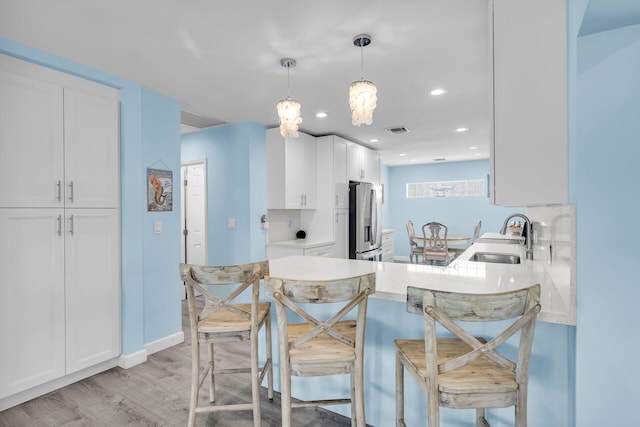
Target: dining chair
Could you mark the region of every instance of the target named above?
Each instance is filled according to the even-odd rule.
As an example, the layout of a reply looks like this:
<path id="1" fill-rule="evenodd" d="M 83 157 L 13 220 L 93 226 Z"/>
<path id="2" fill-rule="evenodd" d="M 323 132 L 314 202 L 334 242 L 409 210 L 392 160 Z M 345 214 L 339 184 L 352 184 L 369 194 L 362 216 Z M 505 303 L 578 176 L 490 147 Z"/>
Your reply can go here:
<path id="1" fill-rule="evenodd" d="M 427 398 L 428 418 L 428 427 L 439 427 L 439 407 L 476 409 L 476 426 L 489 426 L 486 416 L 486 408 L 498 408 L 515 406 L 515 427 L 525 427 L 527 420 L 527 392 L 529 363 L 537 315 L 540 310 L 540 284 L 526 288 L 497 294 L 469 294 L 408 287 L 406 309 L 408 313 L 422 314 L 424 318 L 424 339 L 396 339 L 396 426 L 406 426 L 404 416 L 404 369 L 408 372 L 420 386 Z M 465 331 L 459 322 L 488 322 L 513 321 L 493 339 L 477 338 Z M 499 346 L 519 331 L 517 346 L 517 357 L 514 362 L 498 352 Z M 455 338 L 436 338 L 436 324 L 441 325 L 453 334 Z"/>
<path id="2" fill-rule="evenodd" d="M 406 224 L 407 234 L 408 232 L 408 237 L 410 245 L 410 249 L 409 253 L 410 263 L 418 264 L 418 257 L 422 257 L 424 251 L 424 247 L 419 245 L 415 240 L 415 234 L 413 220 L 409 219 Z"/>
<path id="3" fill-rule="evenodd" d="M 472 243 L 475 243 L 478 238 L 479 238 L 480 234 L 481 227 L 482 225 L 482 221 L 480 220 L 478 220 L 474 228 L 474 231 L 471 244 Z"/>
<path id="4" fill-rule="evenodd" d="M 360 276 L 330 280 L 296 280 L 272 277 L 265 277 L 265 287 L 275 300 L 280 348 L 281 396 L 282 427 L 291 427 L 291 408 L 351 403 L 351 427 L 362 427 L 366 426 L 364 400 L 363 377 L 364 341 L 368 296 L 375 292 L 375 272 Z M 324 400 L 305 400 L 292 402 L 291 389 L 291 376 L 308 377 L 349 374 L 350 378 L 350 397 Z M 310 314 L 308 307 L 312 305 L 338 303 L 330 306 L 330 314 L 319 316 Z M 356 318 L 350 321 L 344 318 L 354 311 L 357 311 Z"/>
<path id="5" fill-rule="evenodd" d="M 423 255 L 423 263 L 432 263 L 436 262 L 442 264 L 447 264 L 455 257 L 455 253 L 449 250 L 447 241 L 448 231 L 448 227 L 442 223 L 436 222 L 430 222 L 423 225 L 422 228 L 424 242 Z"/>
<path id="6" fill-rule="evenodd" d="M 188 426 L 194 426 L 196 413 L 220 411 L 253 410 L 254 427 L 261 426 L 260 395 L 260 386 L 266 373 L 268 386 L 267 395 L 269 400 L 273 400 L 273 373 L 271 345 L 271 325 L 270 302 L 259 302 L 260 281 L 269 273 L 268 260 L 260 262 L 226 266 L 204 266 L 180 264 L 181 279 L 185 282 L 189 312 L 192 349 L 192 380 L 190 399 Z M 205 380 L 209 377 L 209 400 L 212 404 L 215 399 L 215 375 L 244 373 L 251 372 L 252 403 L 219 404 L 199 405 L 199 391 Z M 216 365 L 214 349 L 216 344 L 250 340 L 250 366 L 237 366 L 238 360 L 226 360 L 234 366 L 222 368 Z M 258 335 L 263 326 L 265 328 L 266 348 L 266 358 L 263 366 L 259 366 Z M 202 346 L 208 347 L 208 359 L 205 369 L 200 369 L 200 350 Z M 233 302 L 249 287 L 251 291 L 251 303 Z M 196 296 L 196 291 L 204 296 L 204 306 L 200 311 Z"/>

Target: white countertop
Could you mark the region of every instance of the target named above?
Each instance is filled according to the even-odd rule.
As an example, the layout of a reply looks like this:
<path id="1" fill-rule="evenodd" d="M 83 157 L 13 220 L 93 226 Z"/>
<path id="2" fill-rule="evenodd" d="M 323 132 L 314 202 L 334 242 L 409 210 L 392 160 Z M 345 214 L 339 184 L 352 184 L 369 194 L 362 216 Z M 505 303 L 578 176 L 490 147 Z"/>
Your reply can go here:
<path id="1" fill-rule="evenodd" d="M 333 240 L 320 240 L 298 239 L 294 239 L 296 240 L 291 240 L 272 242 L 267 243 L 267 246 L 272 247 L 281 247 L 303 249 L 315 248 L 316 247 L 334 244 L 336 242 Z"/>
<path id="2" fill-rule="evenodd" d="M 314 280 L 322 280 L 343 277 L 348 277 L 376 272 L 376 293 L 371 297 L 397 301 L 406 302 L 406 286 L 426 287 L 443 290 L 476 293 L 495 293 L 522 288 L 539 283 L 541 287 L 541 301 L 542 309 L 538 318 L 542 321 L 563 324 L 574 324 L 575 307 L 571 307 L 568 286 L 557 287 L 547 272 L 545 261 L 529 261 L 525 259 L 525 246 L 516 244 L 494 243 L 475 243 L 447 267 L 319 257 L 295 256 L 270 260 L 270 276 Z M 468 261 L 474 252 L 489 252 L 515 254 L 520 255 L 522 263 L 513 265 Z"/>

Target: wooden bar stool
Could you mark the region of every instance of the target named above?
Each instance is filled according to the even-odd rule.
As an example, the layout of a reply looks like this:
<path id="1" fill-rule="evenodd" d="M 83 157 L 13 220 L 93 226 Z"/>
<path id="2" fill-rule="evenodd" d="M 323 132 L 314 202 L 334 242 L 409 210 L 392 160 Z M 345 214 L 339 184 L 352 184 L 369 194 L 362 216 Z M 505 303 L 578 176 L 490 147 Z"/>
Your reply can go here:
<path id="1" fill-rule="evenodd" d="M 269 277 L 265 277 L 265 287 L 275 300 L 280 348 L 282 427 L 291 427 L 291 408 L 351 403 L 351 426 L 365 427 L 365 418 L 363 380 L 363 356 L 367 304 L 369 295 L 375 292 L 375 272 L 365 275 L 341 279 L 322 281 L 306 281 Z M 291 375 L 303 377 L 350 374 L 350 398 L 291 402 Z M 336 313 L 324 320 L 317 319 L 302 308 L 300 304 L 342 303 L 346 302 Z M 357 316 L 355 320 L 341 320 L 350 312 L 357 307 Z M 287 312 L 300 319 L 304 323 L 295 323 L 287 320 Z"/>
<path id="2" fill-rule="evenodd" d="M 411 374 L 427 396 L 429 427 L 439 427 L 439 407 L 476 409 L 476 426 L 490 426 L 485 417 L 485 409 L 502 407 L 515 406 L 515 426 L 526 427 L 528 370 L 536 318 L 539 311 L 540 285 L 534 285 L 528 288 L 497 294 L 468 294 L 407 287 L 407 312 L 423 314 L 425 327 L 424 339 L 414 340 L 396 339 L 396 426 L 405 426 L 404 415 L 404 367 Z M 455 321 L 492 322 L 508 319 L 516 320 L 491 341 L 471 336 Z M 499 353 L 496 348 L 519 330 L 520 334 L 517 362 L 513 362 Z M 457 338 L 436 338 L 436 322 L 454 334 Z"/>
<path id="3" fill-rule="evenodd" d="M 260 399 L 260 387 L 266 372 L 268 384 L 268 398 L 273 400 L 273 381 L 271 345 L 271 319 L 269 302 L 259 302 L 259 294 L 260 282 L 269 271 L 268 261 L 230 266 L 201 266 L 184 264 L 180 265 L 181 276 L 186 286 L 192 344 L 192 381 L 188 425 L 193 427 L 196 413 L 253 409 L 254 426 L 261 426 Z M 198 406 L 198 393 L 205 379 L 209 377 L 210 386 L 209 401 L 215 402 L 215 374 L 230 374 L 251 372 L 252 402 L 223 405 Z M 214 361 L 214 344 L 250 340 L 251 354 L 250 367 L 216 368 Z M 258 332 L 265 325 L 266 345 L 266 361 L 261 368 L 258 363 Z M 208 344 L 209 359 L 205 368 L 200 371 L 200 346 Z M 251 295 L 251 303 L 233 303 L 234 299 L 250 286 L 252 290 Z M 199 313 L 196 304 L 196 290 L 205 297 L 205 307 Z M 224 297 L 215 296 L 218 285 L 235 285 L 234 290 L 229 293 L 229 287 L 224 287 Z"/>

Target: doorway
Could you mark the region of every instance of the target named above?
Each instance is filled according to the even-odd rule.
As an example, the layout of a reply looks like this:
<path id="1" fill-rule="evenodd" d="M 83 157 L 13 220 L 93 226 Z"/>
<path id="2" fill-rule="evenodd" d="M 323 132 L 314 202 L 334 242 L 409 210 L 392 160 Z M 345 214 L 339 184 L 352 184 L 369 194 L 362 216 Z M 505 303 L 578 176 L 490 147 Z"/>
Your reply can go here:
<path id="1" fill-rule="evenodd" d="M 182 238 L 181 251 L 181 258 L 184 263 L 207 265 L 207 176 L 206 159 L 181 162 L 181 180 L 182 186 L 181 209 Z"/>

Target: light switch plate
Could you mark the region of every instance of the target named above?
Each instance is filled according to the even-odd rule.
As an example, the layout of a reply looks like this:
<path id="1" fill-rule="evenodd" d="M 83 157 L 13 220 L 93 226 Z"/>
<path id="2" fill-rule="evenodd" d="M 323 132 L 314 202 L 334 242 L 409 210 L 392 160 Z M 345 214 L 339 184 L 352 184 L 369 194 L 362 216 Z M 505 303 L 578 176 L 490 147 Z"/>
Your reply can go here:
<path id="1" fill-rule="evenodd" d="M 162 233 L 162 222 L 160 221 L 156 221 L 154 224 L 154 232 L 155 234 L 159 234 Z"/>
<path id="2" fill-rule="evenodd" d="M 228 221 L 228 229 L 236 229 L 236 219 L 234 218 L 229 218 Z"/>

